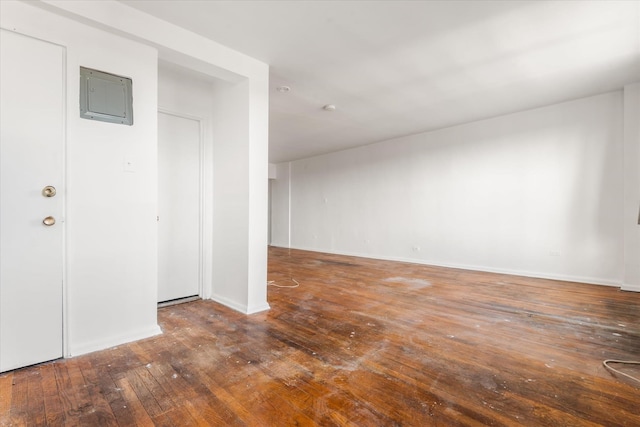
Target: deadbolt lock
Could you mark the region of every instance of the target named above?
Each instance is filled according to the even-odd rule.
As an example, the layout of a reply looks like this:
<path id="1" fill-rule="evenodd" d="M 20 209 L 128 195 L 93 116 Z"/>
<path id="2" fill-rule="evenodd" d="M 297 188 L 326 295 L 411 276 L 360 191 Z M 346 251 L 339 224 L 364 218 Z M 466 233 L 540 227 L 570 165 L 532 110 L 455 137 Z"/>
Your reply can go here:
<path id="1" fill-rule="evenodd" d="M 55 218 L 51 216 L 49 216 L 45 218 L 44 217 L 43 221 L 42 221 L 45 226 L 51 226 L 55 224 Z"/>
<path id="2" fill-rule="evenodd" d="M 56 194 L 56 188 L 52 186 L 46 186 L 42 191 L 42 195 L 46 197 L 54 197 Z"/>

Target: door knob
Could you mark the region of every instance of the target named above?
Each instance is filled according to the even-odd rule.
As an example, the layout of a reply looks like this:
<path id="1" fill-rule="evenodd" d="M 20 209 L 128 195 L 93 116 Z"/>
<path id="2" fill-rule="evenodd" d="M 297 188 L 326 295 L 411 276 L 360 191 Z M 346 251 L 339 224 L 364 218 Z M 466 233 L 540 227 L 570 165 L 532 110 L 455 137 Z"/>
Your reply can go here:
<path id="1" fill-rule="evenodd" d="M 46 186 L 42 191 L 42 195 L 45 197 L 54 197 L 56 194 L 56 188 L 52 186 Z"/>
<path id="2" fill-rule="evenodd" d="M 51 216 L 49 216 L 45 218 L 44 217 L 43 221 L 42 221 L 45 226 L 51 226 L 55 224 L 55 218 Z"/>

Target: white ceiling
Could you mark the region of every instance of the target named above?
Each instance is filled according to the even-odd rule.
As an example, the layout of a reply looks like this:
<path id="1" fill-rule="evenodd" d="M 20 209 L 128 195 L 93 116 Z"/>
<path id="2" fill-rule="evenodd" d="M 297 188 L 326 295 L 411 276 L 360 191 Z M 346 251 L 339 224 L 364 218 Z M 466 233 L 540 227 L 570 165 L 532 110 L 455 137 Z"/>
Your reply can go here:
<path id="1" fill-rule="evenodd" d="M 125 4 L 180 26 L 265 62 L 271 65 L 270 118 L 270 161 L 277 163 L 486 118 L 621 88 L 626 83 L 640 80 L 640 1 L 634 1 L 285 1 L 219 1 L 123 0 Z M 336 104 L 336 110 L 330 113 L 321 109 L 324 104 Z M 292 88 L 287 94 L 275 89 L 282 84 Z"/>

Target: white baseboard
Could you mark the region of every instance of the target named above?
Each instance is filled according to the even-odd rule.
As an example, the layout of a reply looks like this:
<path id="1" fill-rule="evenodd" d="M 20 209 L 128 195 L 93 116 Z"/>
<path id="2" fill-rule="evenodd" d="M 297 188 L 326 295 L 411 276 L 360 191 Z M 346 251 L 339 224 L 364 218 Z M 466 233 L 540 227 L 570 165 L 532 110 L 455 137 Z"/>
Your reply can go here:
<path id="1" fill-rule="evenodd" d="M 73 357 L 89 353 L 114 347 L 120 345 L 162 334 L 162 331 L 158 325 L 155 325 L 151 327 L 130 332 L 126 334 L 108 337 L 107 338 L 94 341 L 77 344 L 71 344 L 69 347 L 69 354 L 65 355 L 65 357 Z"/>
<path id="2" fill-rule="evenodd" d="M 476 265 L 449 263 L 445 263 L 429 260 L 398 257 L 381 256 L 361 253 L 336 251 L 328 251 L 316 248 L 297 247 L 293 246 L 289 249 L 294 249 L 332 254 L 393 261 L 404 262 L 441 267 L 504 274 L 514 275 L 535 278 L 549 279 L 553 280 L 610 286 L 619 287 L 622 285 L 620 281 L 603 278 L 584 276 L 565 275 L 549 273 L 489 267 Z"/>
<path id="3" fill-rule="evenodd" d="M 260 304 L 249 306 L 244 304 L 240 304 L 223 296 L 213 294 L 210 299 L 234 310 L 248 315 L 264 311 L 271 309 L 269 305 L 266 301 L 262 304 Z"/>
<path id="4" fill-rule="evenodd" d="M 640 292 L 640 285 L 624 284 L 621 286 L 621 290 L 625 291 Z"/>
<path id="5" fill-rule="evenodd" d="M 248 307 L 246 314 L 248 314 L 248 315 L 270 310 L 270 306 L 269 304 L 265 302 L 264 304 L 260 304 L 251 306 Z"/>

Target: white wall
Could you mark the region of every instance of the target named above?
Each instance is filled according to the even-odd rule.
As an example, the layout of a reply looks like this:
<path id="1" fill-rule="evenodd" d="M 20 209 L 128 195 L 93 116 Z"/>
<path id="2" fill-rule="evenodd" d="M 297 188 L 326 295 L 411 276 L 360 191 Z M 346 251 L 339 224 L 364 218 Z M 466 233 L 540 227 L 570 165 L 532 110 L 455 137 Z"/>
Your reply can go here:
<path id="1" fill-rule="evenodd" d="M 268 166 L 266 159 L 266 151 L 254 149 L 248 144 L 250 129 L 250 106 L 249 83 L 247 79 L 236 82 L 229 82 L 176 69 L 175 65 L 161 64 L 159 76 L 159 106 L 173 112 L 202 118 L 205 125 L 205 190 L 205 271 L 203 296 L 215 300 L 242 312 L 251 313 L 268 309 L 266 302 L 266 266 L 253 274 L 247 265 L 254 267 L 261 263 L 250 260 L 251 251 L 246 250 L 252 245 L 258 249 L 257 259 L 266 259 L 266 223 L 263 215 L 259 215 L 256 222 L 265 224 L 255 233 L 249 228 L 251 212 L 259 207 L 253 208 L 250 194 L 251 173 L 258 173 L 255 182 L 264 184 L 264 188 L 260 188 L 260 202 L 266 206 Z M 251 156 L 257 157 L 257 165 L 251 167 L 250 160 Z M 256 243 L 250 244 L 251 234 L 257 236 Z M 248 287 L 246 283 L 254 283 L 256 287 Z"/>
<path id="2" fill-rule="evenodd" d="M 290 173 L 291 163 L 288 162 L 275 165 L 276 170 L 275 174 L 276 178 L 271 181 L 271 219 L 270 223 L 271 229 L 271 246 L 287 247 L 291 247 L 290 234 Z"/>
<path id="3" fill-rule="evenodd" d="M 1 27 L 66 46 L 67 135 L 66 140 L 66 228 L 65 339 L 67 355 L 74 355 L 159 333 L 156 316 L 157 268 L 156 239 L 156 193 L 156 189 L 157 83 L 157 53 L 155 49 L 92 28 L 23 3 L 2 2 Z M 93 68 L 129 77 L 133 80 L 134 126 L 127 126 L 79 119 L 79 66 Z M 124 160 L 133 161 L 135 172 L 124 172 Z"/>
<path id="4" fill-rule="evenodd" d="M 625 86 L 624 91 L 624 163 L 625 176 L 624 197 L 624 254 L 625 271 L 622 289 L 640 292 L 640 82 Z"/>
<path id="5" fill-rule="evenodd" d="M 623 276 L 623 241 L 622 214 L 624 178 L 623 166 L 622 92 L 614 92 L 436 131 L 382 142 L 359 148 L 291 162 L 289 199 L 286 181 L 280 181 L 274 200 L 273 244 L 285 246 L 289 237 L 293 248 L 402 260 L 431 264 L 607 284 L 620 284 Z M 283 223 L 290 208 L 290 237 Z M 278 182 L 288 166 L 281 163 L 278 170 Z"/>
<path id="6" fill-rule="evenodd" d="M 249 98 L 247 123 L 248 131 L 248 173 L 249 177 L 248 194 L 249 199 L 248 214 L 248 239 L 247 243 L 248 259 L 248 284 L 247 313 L 253 313 L 266 310 L 270 308 L 267 302 L 267 289 L 266 280 L 267 276 L 268 214 L 268 164 L 269 148 L 268 143 L 269 115 L 269 75 L 268 68 L 265 64 L 263 69 L 247 81 Z"/>
<path id="7" fill-rule="evenodd" d="M 245 313 L 251 313 L 269 308 L 266 299 L 267 241 L 268 94 L 269 72 L 268 65 L 189 31 L 129 7 L 118 1 L 104 0 L 100 2 L 43 0 L 44 7 L 51 8 L 58 12 L 118 34 L 122 34 L 158 48 L 160 59 L 182 66 L 216 79 L 221 90 L 214 89 L 214 118 L 218 123 L 212 123 L 213 159 L 213 220 L 212 233 L 213 245 L 211 253 L 213 267 L 211 272 L 212 298 Z M 239 193 L 232 195 L 215 182 L 230 179 L 222 171 L 233 166 L 244 172 L 245 185 L 232 185 Z M 234 233 L 219 223 L 226 217 L 241 218 L 246 222 L 234 225 L 241 228 L 241 234 Z M 227 105 L 240 116 L 231 116 L 226 109 Z M 234 250 L 226 251 L 222 247 L 229 244 L 235 245 Z M 234 198 L 245 198 L 245 203 L 234 203 Z M 244 273 L 230 275 L 226 268 Z M 225 90 L 225 84 L 219 82 L 225 82 L 233 89 Z M 216 153 L 224 155 L 230 158 L 216 157 Z M 217 118 L 218 111 L 225 120 Z M 217 173 L 216 165 L 223 166 Z M 234 109 L 238 104 L 245 107 Z"/>
<path id="8" fill-rule="evenodd" d="M 240 311 L 250 313 L 269 309 L 266 300 L 266 264 L 258 270 L 246 269 L 246 265 L 256 266 L 256 259 L 266 259 L 267 235 L 266 221 L 267 203 L 268 163 L 260 160 L 258 165 L 254 165 L 251 159 L 255 156 L 266 159 L 266 151 L 254 149 L 252 145 L 241 143 L 248 139 L 250 131 L 249 120 L 250 115 L 248 97 L 250 86 L 247 80 L 236 83 L 215 83 L 214 88 L 213 106 L 214 110 L 213 131 L 213 191 L 215 195 L 213 210 L 214 223 L 213 228 L 214 243 L 213 248 L 213 299 Z M 259 186 L 260 197 L 254 200 L 250 196 L 254 184 Z M 252 214 L 257 215 L 257 221 L 261 223 L 258 230 L 253 229 Z M 253 283 L 262 285 L 249 289 L 242 283 Z M 260 179 L 252 178 L 252 174 L 257 174 Z"/>
<path id="9" fill-rule="evenodd" d="M 269 73 L 268 65 L 189 31 L 131 8 L 117 1 L 103 0 L 98 2 L 78 1 L 41 0 L 45 6 L 118 34 L 123 34 L 158 48 L 160 59 L 179 65 L 215 78 L 220 82 L 214 89 L 214 117 L 219 113 L 225 120 L 216 117 L 217 123 L 212 123 L 213 151 L 213 198 L 212 299 L 246 313 L 269 309 L 266 296 L 267 250 L 268 116 L 269 100 L 268 95 Z M 239 183 L 229 186 L 244 193 L 232 194 L 215 181 L 226 182 L 232 177 L 238 177 L 237 171 L 244 171 Z M 233 227 L 224 228 L 224 218 L 234 218 Z M 227 106 L 241 116 L 229 116 Z M 233 250 L 225 251 L 223 245 L 234 245 Z M 223 171 L 234 168 L 228 176 Z M 241 225 L 234 219 L 240 219 L 245 222 Z M 232 232 L 240 226 L 240 233 Z M 230 158 L 217 157 L 217 153 Z"/>
<path id="10" fill-rule="evenodd" d="M 172 64 L 160 61 L 158 68 L 158 107 L 161 108 L 195 117 L 203 118 L 206 123 L 205 136 L 206 140 L 211 141 L 211 124 L 209 123 L 213 114 L 213 79 L 209 77 L 190 72 L 188 69 L 180 68 Z"/>
<path id="11" fill-rule="evenodd" d="M 218 197 L 214 206 L 214 234 L 221 244 L 214 245 L 213 254 L 214 263 L 213 298 L 241 311 L 246 311 L 248 296 L 247 288 L 236 284 L 248 282 L 248 269 L 240 267 L 249 263 L 246 247 L 248 241 L 249 199 L 247 195 L 249 184 L 248 164 L 244 161 L 249 155 L 249 146 L 238 142 L 247 139 L 249 129 L 244 126 L 248 112 L 248 104 L 245 96 L 248 92 L 248 82 L 236 84 L 218 83 L 215 88 L 216 94 L 213 103 L 216 118 L 213 125 L 215 142 L 213 158 L 214 164 L 214 175 L 213 180 L 214 192 Z"/>
<path id="12" fill-rule="evenodd" d="M 233 197 L 243 200 L 235 205 L 224 190 L 212 195 L 211 205 L 219 205 L 227 217 L 242 218 L 239 249 L 227 253 L 221 248 L 237 237 L 218 224 L 220 232 L 216 237 L 213 224 L 208 224 L 218 247 L 209 254 L 215 264 L 223 266 L 220 272 L 210 271 L 211 294 L 232 295 L 226 303 L 246 313 L 267 309 L 266 294 L 268 99 L 268 65 L 190 32 L 130 8 L 117 1 L 79 2 L 45 0 L 33 3 L 1 1 L 0 25 L 4 28 L 65 46 L 67 66 L 66 238 L 65 283 L 65 355 L 76 355 L 159 333 L 156 316 L 157 274 L 157 161 L 158 57 L 182 65 L 227 82 L 237 89 L 212 93 L 219 106 L 210 105 L 212 115 L 230 105 L 238 105 L 236 117 L 225 112 L 225 120 L 218 129 L 220 140 L 220 147 L 236 145 L 229 153 L 219 149 L 218 164 L 232 163 L 245 173 Z M 79 65 L 127 76 L 133 79 L 134 127 L 122 126 L 78 119 Z M 192 102 L 167 94 L 164 100 L 192 107 Z M 219 189 L 226 178 L 222 172 L 215 178 L 211 172 L 209 183 L 219 180 Z M 134 163 L 135 172 L 124 172 L 124 160 Z M 243 273 L 228 275 L 224 268 Z M 225 220 L 223 214 L 212 222 Z"/>

